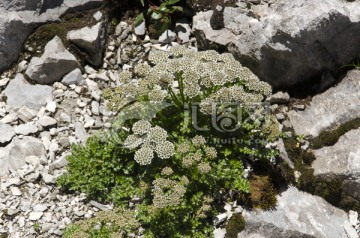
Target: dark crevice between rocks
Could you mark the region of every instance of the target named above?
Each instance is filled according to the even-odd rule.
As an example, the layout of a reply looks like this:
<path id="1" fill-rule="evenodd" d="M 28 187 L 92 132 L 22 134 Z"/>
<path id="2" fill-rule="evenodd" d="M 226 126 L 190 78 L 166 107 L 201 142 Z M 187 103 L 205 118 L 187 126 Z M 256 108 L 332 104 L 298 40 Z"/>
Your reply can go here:
<path id="1" fill-rule="evenodd" d="M 45 12 L 49 9 L 53 9 L 62 5 L 64 1 L 65 0 L 44 0 L 43 3 L 42 7 L 40 11 L 40 14 Z"/>
<path id="2" fill-rule="evenodd" d="M 232 0 L 190 0 L 186 0 L 186 3 L 196 12 L 204 11 L 209 10 L 215 10 L 217 6 L 226 7 L 236 7 L 236 2 L 238 1 Z"/>
<path id="3" fill-rule="evenodd" d="M 335 174 L 324 176 L 315 176 L 313 168 L 311 166 L 312 162 L 316 159 L 315 155 L 312 152 L 312 148 L 306 151 L 302 150 L 299 146 L 295 137 L 285 138 L 284 143 L 289 157 L 294 163 L 295 169 L 288 172 L 290 173 L 296 171 L 300 172 L 300 176 L 295 182 L 291 180 L 287 182 L 294 184 L 298 189 L 323 198 L 328 202 L 334 206 L 346 210 L 346 211 L 353 210 L 360 212 L 360 200 L 353 197 L 349 195 L 343 190 L 344 182 L 349 181 L 348 179 L 352 179 L 345 176 L 335 175 Z"/>
<path id="4" fill-rule="evenodd" d="M 359 118 L 352 120 L 345 123 L 341 125 L 335 129 L 330 131 L 322 131 L 319 135 L 319 136 L 315 138 L 310 140 L 311 145 L 313 149 L 319 149 L 326 146 L 332 146 L 338 141 L 340 137 L 351 130 L 356 129 L 360 127 L 360 118 Z"/>
<path id="5" fill-rule="evenodd" d="M 96 25 L 97 21 L 93 17 L 94 13 L 100 9 L 92 9 L 94 10 L 82 11 L 65 15 L 61 18 L 59 22 L 56 22 L 45 24 L 37 28 L 26 40 L 25 45 L 29 46 L 34 49 L 29 52 L 27 48 L 20 56 L 18 62 L 14 64 L 14 68 L 18 64 L 25 59 L 29 60 L 32 58 L 26 58 L 27 55 L 31 55 L 31 57 L 40 57 L 44 52 L 45 45 L 50 41 L 56 36 L 60 37 L 64 45 L 70 52 L 76 56 L 80 64 L 84 65 L 87 58 L 88 58 L 87 54 L 82 51 L 72 44 L 66 40 L 67 33 L 72 30 L 80 29 L 84 27 Z M 27 80 L 31 81 L 26 75 L 25 76 Z"/>

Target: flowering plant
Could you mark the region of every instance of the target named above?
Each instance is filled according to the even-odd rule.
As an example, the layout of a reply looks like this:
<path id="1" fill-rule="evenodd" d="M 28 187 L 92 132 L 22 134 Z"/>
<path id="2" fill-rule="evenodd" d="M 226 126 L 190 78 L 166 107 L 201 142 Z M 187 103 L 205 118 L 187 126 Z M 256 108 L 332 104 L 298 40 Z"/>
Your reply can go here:
<path id="1" fill-rule="evenodd" d="M 271 94 L 271 86 L 261 81 L 249 70 L 236 61 L 231 54 L 219 54 L 214 51 L 197 52 L 182 46 L 175 46 L 168 52 L 159 51 L 149 56 L 150 62 L 137 65 L 133 71 L 124 71 L 119 75 L 122 85 L 104 93 L 104 97 L 108 100 L 108 107 L 119 112 L 118 120 L 114 123 L 116 130 L 106 133 L 106 140 L 99 141 L 117 152 L 105 157 L 111 164 L 107 175 L 115 179 L 101 187 L 107 187 L 109 195 L 104 200 L 125 204 L 134 197 L 140 198 L 141 202 L 138 206 L 138 218 L 147 230 L 146 236 L 163 235 L 167 237 L 210 237 L 212 216 L 217 213 L 215 204 L 229 197 L 229 190 L 245 193 L 249 193 L 249 183 L 245 176 L 243 162 L 260 159 L 270 159 L 276 155 L 276 151 L 265 147 L 268 141 L 279 137 L 277 125 L 263 106 L 264 99 Z M 81 179 L 82 172 L 75 177 L 79 155 L 74 154 L 69 159 L 69 174 L 63 178 L 62 184 L 82 190 L 87 187 L 87 179 Z M 86 156 L 96 161 L 103 161 L 105 156 L 93 151 Z M 128 111 L 137 117 L 127 116 Z M 152 104 L 154 111 L 149 113 Z"/>

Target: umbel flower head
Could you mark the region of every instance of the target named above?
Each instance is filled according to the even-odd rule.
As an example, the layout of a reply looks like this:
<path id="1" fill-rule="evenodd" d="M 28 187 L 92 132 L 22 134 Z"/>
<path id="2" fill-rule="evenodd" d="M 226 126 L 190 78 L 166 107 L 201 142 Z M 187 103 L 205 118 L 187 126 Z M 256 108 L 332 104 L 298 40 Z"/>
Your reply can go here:
<path id="1" fill-rule="evenodd" d="M 164 208 L 170 206 L 174 206 L 180 204 L 184 195 L 186 191 L 186 189 L 183 184 L 174 180 L 162 178 L 158 178 L 153 181 L 153 187 L 152 191 L 153 195 L 153 203 L 156 208 Z"/>
<path id="2" fill-rule="evenodd" d="M 149 121 L 140 120 L 133 124 L 132 131 L 135 134 L 130 134 L 125 140 L 123 144 L 125 148 L 133 150 L 139 148 L 135 153 L 134 160 L 141 165 L 149 165 L 154 157 L 154 152 L 156 152 L 157 156 L 162 159 L 168 159 L 175 154 L 175 148 L 174 144 L 166 140 L 168 136 L 167 131 L 162 128 L 158 126 L 152 127 Z"/>
<path id="3" fill-rule="evenodd" d="M 209 115 L 214 113 L 214 107 L 226 103 L 238 103 L 242 105 L 252 104 L 262 102 L 266 97 L 270 96 L 272 91 L 271 86 L 267 83 L 262 81 L 247 68 L 242 66 L 230 53 L 226 53 L 220 54 L 212 50 L 198 52 L 180 45 L 171 48 L 169 52 L 161 51 L 157 51 L 149 55 L 149 63 L 146 62 L 135 66 L 134 72 L 125 72 L 121 73 L 122 81 L 128 81 L 133 78 L 137 79 L 137 83 L 131 82 L 122 86 L 123 89 L 121 94 L 117 95 L 115 89 L 110 101 L 119 102 L 117 98 L 124 94 L 136 97 L 153 102 L 172 102 L 180 107 L 187 103 L 195 102 L 200 104 L 200 112 Z M 109 105 L 116 104 L 110 102 Z"/>

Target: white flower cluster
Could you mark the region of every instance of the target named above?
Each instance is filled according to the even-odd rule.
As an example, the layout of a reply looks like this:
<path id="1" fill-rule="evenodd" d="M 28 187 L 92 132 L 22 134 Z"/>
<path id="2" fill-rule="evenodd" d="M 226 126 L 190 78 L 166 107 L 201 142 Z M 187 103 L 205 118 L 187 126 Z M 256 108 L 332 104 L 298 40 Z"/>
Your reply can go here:
<path id="1" fill-rule="evenodd" d="M 235 59 L 231 53 L 226 53 L 220 54 L 212 50 L 198 52 L 180 45 L 172 47 L 169 52 L 161 51 L 157 51 L 149 56 L 150 65 L 146 62 L 135 66 L 134 71 L 134 75 L 127 71 L 123 71 L 120 75 L 122 81 L 130 81 L 133 76 L 138 78 L 137 82 L 131 82 L 124 86 L 121 95 L 127 95 L 133 97 L 139 97 L 154 102 L 162 102 L 172 98 L 175 102 L 174 95 L 180 99 L 188 102 L 195 101 L 200 102 L 200 111 L 205 114 L 210 114 L 214 113 L 214 108 L 225 103 L 239 103 L 242 105 L 247 105 L 261 102 L 272 93 L 271 86 L 267 83 L 259 80 L 257 76 L 251 72 L 248 68 L 244 67 Z M 115 101 L 112 105 L 120 102 L 116 98 L 117 96 L 115 91 L 111 100 Z"/>
<path id="2" fill-rule="evenodd" d="M 174 206 L 180 204 L 184 195 L 186 191 L 186 188 L 180 183 L 174 180 L 162 178 L 158 178 L 153 181 L 153 188 L 152 190 L 154 198 L 153 199 L 153 203 L 156 208 L 164 208 L 170 206 Z"/>
<path id="3" fill-rule="evenodd" d="M 166 140 L 169 134 L 162 128 L 158 126 L 152 127 L 148 121 L 140 120 L 133 124 L 132 130 L 134 134 L 129 135 L 125 140 L 123 144 L 125 148 L 131 149 L 135 149 L 139 148 L 135 153 L 134 160 L 141 165 L 149 165 L 154 157 L 154 152 L 156 152 L 157 156 L 162 159 L 168 159 L 175 154 L 175 148 L 174 144 Z"/>

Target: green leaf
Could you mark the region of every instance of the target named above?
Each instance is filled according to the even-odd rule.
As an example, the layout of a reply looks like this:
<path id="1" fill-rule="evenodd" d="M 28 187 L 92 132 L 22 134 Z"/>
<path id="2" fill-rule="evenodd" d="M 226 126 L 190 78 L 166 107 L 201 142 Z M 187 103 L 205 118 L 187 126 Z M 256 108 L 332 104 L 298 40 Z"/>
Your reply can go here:
<path id="1" fill-rule="evenodd" d="M 180 0 L 167 0 L 166 3 L 167 5 L 171 5 L 174 4 L 178 2 L 180 2 Z"/>
<path id="2" fill-rule="evenodd" d="M 179 6 L 175 6 L 171 7 L 171 8 L 170 12 L 173 13 L 177 11 L 179 12 L 183 12 L 183 8 Z"/>
<path id="3" fill-rule="evenodd" d="M 134 25 L 135 23 L 135 27 L 139 26 L 141 24 L 145 21 L 144 14 L 143 13 L 139 14 L 136 18 L 135 21 Z"/>
<path id="4" fill-rule="evenodd" d="M 140 0 L 141 3 L 144 8 L 145 5 L 144 0 Z"/>

